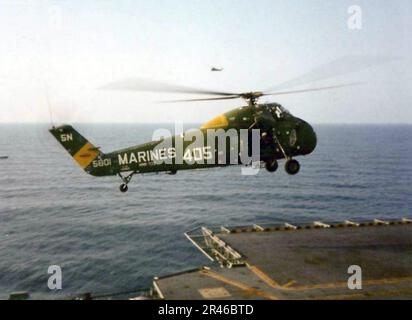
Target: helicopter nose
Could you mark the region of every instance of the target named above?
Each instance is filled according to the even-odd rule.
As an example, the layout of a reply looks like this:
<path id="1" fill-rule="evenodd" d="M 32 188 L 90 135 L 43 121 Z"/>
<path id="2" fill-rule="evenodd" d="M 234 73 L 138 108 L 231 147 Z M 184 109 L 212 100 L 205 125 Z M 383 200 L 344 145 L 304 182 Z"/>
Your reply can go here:
<path id="1" fill-rule="evenodd" d="M 304 155 L 310 154 L 311 153 L 315 150 L 317 143 L 317 137 L 315 132 L 311 125 L 304 121 L 303 120 L 299 127 L 299 131 L 300 149 L 300 153 Z"/>

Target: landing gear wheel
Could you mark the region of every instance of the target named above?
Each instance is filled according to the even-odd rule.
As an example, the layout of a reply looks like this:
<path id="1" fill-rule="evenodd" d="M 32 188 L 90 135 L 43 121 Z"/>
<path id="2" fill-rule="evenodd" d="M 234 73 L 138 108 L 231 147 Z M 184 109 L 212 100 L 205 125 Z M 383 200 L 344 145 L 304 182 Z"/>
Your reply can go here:
<path id="1" fill-rule="evenodd" d="M 265 167 L 268 172 L 272 172 L 272 173 L 276 171 L 278 168 L 278 164 L 277 160 L 272 160 L 274 161 L 268 161 L 265 163 Z"/>
<path id="2" fill-rule="evenodd" d="M 120 186 L 120 188 L 119 188 L 122 193 L 124 193 L 128 191 L 128 184 L 131 180 L 134 174 L 136 174 L 136 172 L 131 172 L 130 174 L 124 177 L 121 173 L 118 173 L 119 177 L 121 178 L 123 182 Z"/>
<path id="3" fill-rule="evenodd" d="M 285 165 L 285 169 L 288 174 L 293 175 L 297 174 L 298 173 L 300 169 L 300 165 L 298 161 L 293 159 L 290 159 L 286 161 Z"/>
<path id="4" fill-rule="evenodd" d="M 120 189 L 121 192 L 124 193 L 128 191 L 128 185 L 126 184 L 121 184 L 119 189 Z"/>

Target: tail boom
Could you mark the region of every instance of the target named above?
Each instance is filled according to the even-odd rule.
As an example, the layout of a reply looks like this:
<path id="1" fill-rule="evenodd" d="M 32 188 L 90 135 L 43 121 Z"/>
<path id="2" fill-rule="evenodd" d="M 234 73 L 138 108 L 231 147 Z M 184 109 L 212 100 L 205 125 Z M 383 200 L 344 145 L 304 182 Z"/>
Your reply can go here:
<path id="1" fill-rule="evenodd" d="M 92 164 L 93 162 L 103 155 L 100 150 L 87 140 L 70 125 L 63 125 L 58 127 L 54 127 L 49 130 L 56 139 L 67 151 L 79 165 L 82 168 L 87 172 L 94 175 L 94 168 Z"/>

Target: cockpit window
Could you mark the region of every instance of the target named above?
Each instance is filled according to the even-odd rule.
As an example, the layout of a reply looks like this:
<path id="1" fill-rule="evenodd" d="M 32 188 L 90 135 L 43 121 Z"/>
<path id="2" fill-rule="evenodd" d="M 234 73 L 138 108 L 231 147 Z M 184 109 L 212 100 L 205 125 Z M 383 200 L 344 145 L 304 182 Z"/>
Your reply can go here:
<path id="1" fill-rule="evenodd" d="M 275 112 L 277 118 L 282 118 L 284 117 L 284 113 L 281 107 L 279 106 L 278 106 L 274 108 L 274 112 Z"/>
<path id="2" fill-rule="evenodd" d="M 272 115 L 278 119 L 282 119 L 289 116 L 290 115 L 289 111 L 280 105 L 276 104 L 271 106 Z"/>

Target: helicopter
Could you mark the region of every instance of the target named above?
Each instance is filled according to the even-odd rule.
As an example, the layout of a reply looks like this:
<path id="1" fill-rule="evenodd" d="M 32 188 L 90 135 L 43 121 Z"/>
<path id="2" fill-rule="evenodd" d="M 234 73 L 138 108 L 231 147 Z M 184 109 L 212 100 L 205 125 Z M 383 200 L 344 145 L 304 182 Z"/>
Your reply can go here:
<path id="1" fill-rule="evenodd" d="M 248 131 L 247 141 L 257 130 L 259 142 L 258 161 L 270 173 L 278 170 L 278 160 L 285 160 L 284 167 L 287 174 L 296 175 L 300 170 L 300 163 L 294 158 L 311 154 L 317 146 L 317 136 L 312 126 L 304 120 L 293 115 L 279 103 L 258 103 L 262 97 L 286 95 L 335 89 L 362 84 L 364 82 L 357 82 L 312 88 L 284 90 L 285 87 L 295 87 L 309 82 L 323 80 L 339 75 L 339 76 L 382 64 L 393 60 L 392 58 L 364 56 L 344 56 L 332 62 L 314 69 L 305 74 L 282 83 L 265 91 L 231 92 L 202 89 L 138 79 L 128 79 L 114 82 L 104 86 L 100 89 L 145 92 L 156 92 L 203 95 L 207 97 L 166 101 L 176 103 L 243 99 L 245 104 L 222 114 L 203 124 L 198 130 L 204 136 L 201 147 L 184 138 L 186 134 L 171 136 L 123 149 L 105 153 L 86 139 L 70 125 L 53 126 L 49 131 L 87 173 L 97 177 L 118 175 L 122 181 L 119 191 L 128 192 L 128 185 L 135 174 L 162 173 L 174 175 L 183 170 L 212 168 L 238 164 L 248 166 L 252 164 L 239 161 L 232 161 L 233 146 L 226 144 L 223 150 L 216 149 L 216 144 L 206 139 L 205 134 L 211 130 L 225 131 Z M 253 152 L 248 143 L 246 148 L 241 144 L 245 141 L 238 139 L 239 156 Z"/>
<path id="2" fill-rule="evenodd" d="M 294 157 L 308 155 L 315 150 L 317 142 L 316 133 L 309 123 L 293 115 L 279 103 L 267 103 L 259 104 L 258 99 L 264 96 L 289 94 L 325 90 L 348 86 L 353 84 L 340 85 L 300 90 L 295 90 L 263 93 L 258 91 L 242 93 L 225 92 L 205 90 L 173 85 L 149 83 L 143 86 L 130 86 L 130 82 L 120 82 L 110 85 L 109 89 L 121 90 L 154 91 L 185 93 L 208 95 L 213 97 L 168 101 L 175 102 L 212 101 L 243 98 L 247 104 L 219 115 L 201 126 L 199 130 L 203 132 L 210 130 L 259 130 L 260 138 L 260 159 L 268 172 L 275 172 L 278 168 L 278 160 L 285 159 L 284 169 L 290 175 L 296 175 L 300 169 L 300 163 Z M 218 155 L 218 150 L 206 140 L 202 148 L 192 147 L 190 141 L 183 140 L 183 136 L 174 136 L 119 150 L 108 153 L 104 153 L 85 138 L 70 125 L 65 124 L 57 127 L 52 127 L 49 131 L 87 173 L 97 177 L 118 175 L 121 179 L 120 192 L 128 192 L 128 185 L 135 174 L 154 173 L 164 172 L 173 175 L 182 170 L 206 168 L 231 165 L 231 163 L 221 161 L 222 155 L 224 159 L 230 152 L 231 146 L 227 145 L 226 149 Z M 176 146 L 179 140 L 183 143 L 184 161 L 180 163 L 176 160 Z M 196 153 L 200 155 L 200 160 L 213 160 L 206 162 L 198 162 L 190 163 L 185 157 L 195 157 Z M 169 143 L 169 148 L 159 149 L 160 142 L 164 144 L 166 139 Z M 158 161 L 159 159 L 172 161 Z"/>

